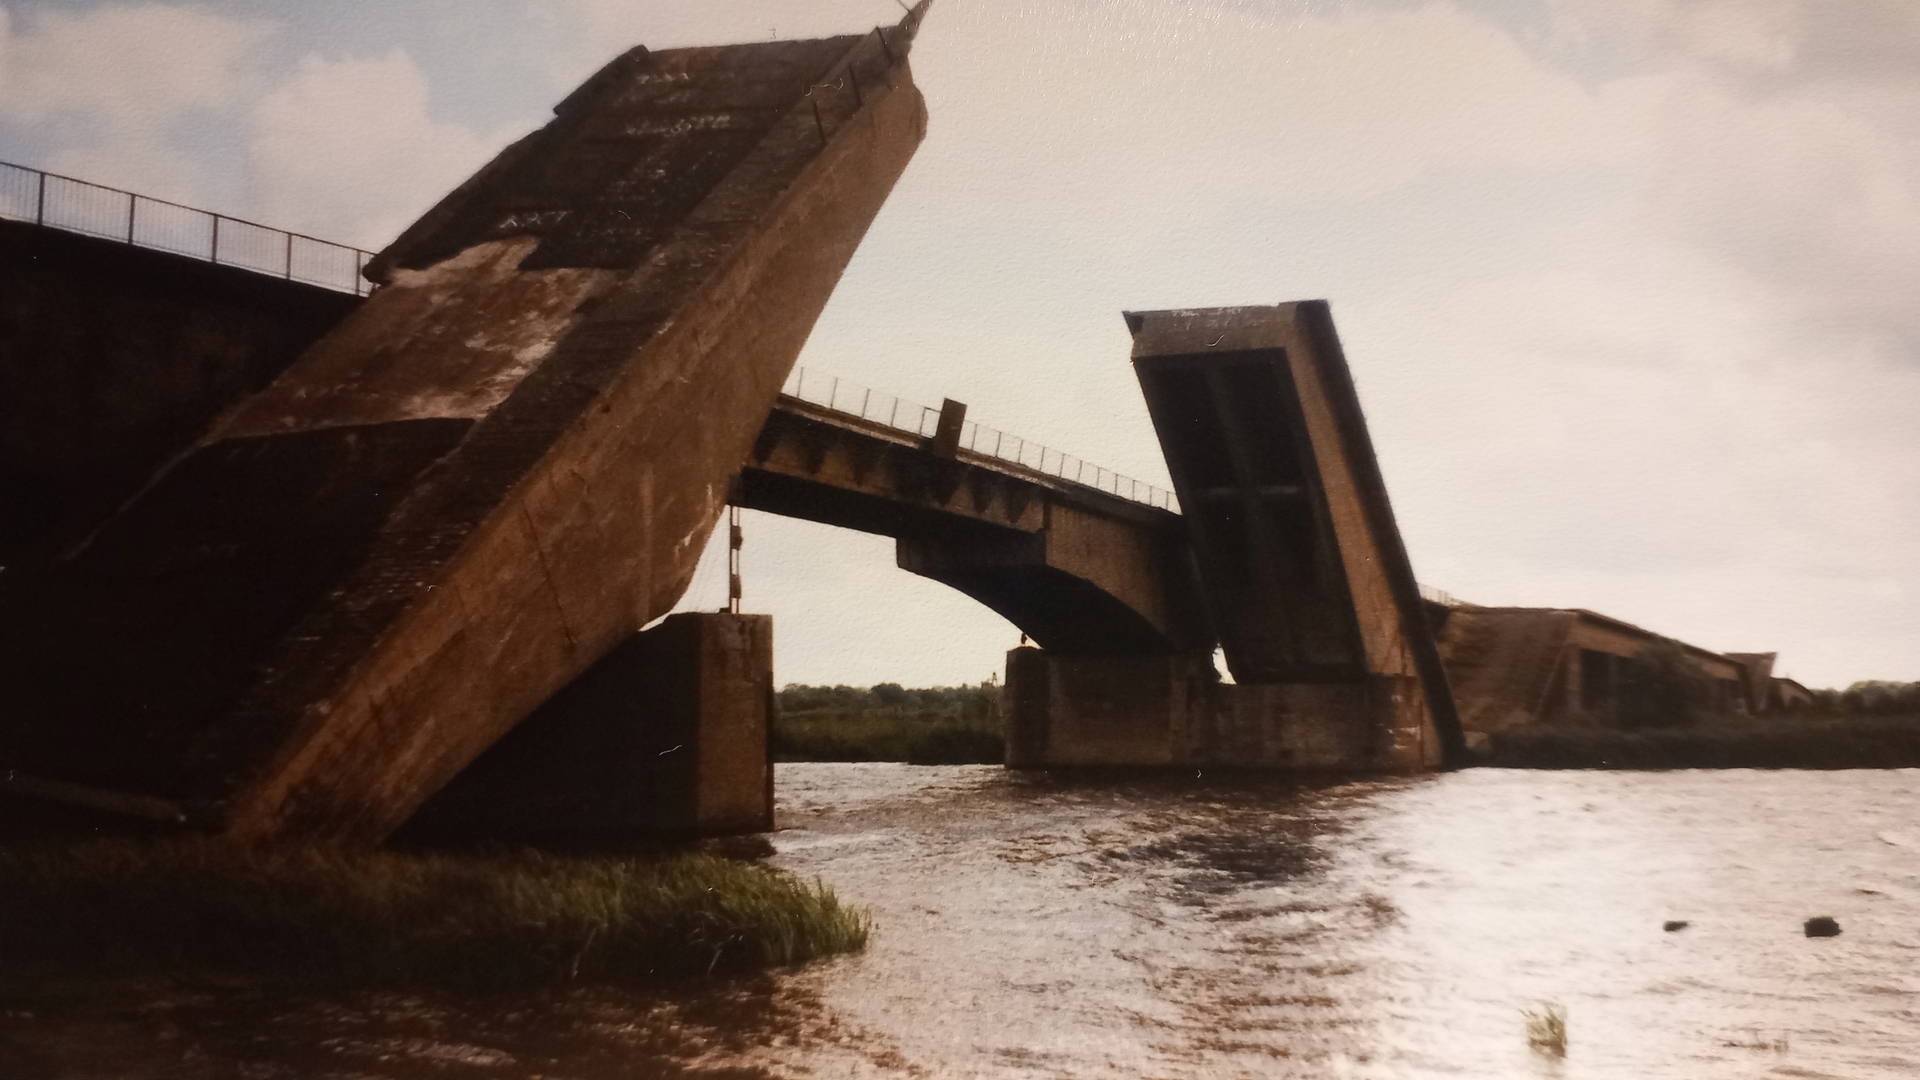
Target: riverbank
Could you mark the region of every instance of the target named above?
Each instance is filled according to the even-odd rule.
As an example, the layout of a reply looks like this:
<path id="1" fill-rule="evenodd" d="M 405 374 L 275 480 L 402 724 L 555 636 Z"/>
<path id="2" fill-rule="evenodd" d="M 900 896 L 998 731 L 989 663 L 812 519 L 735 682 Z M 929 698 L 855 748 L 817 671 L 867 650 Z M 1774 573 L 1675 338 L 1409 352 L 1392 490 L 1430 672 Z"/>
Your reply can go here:
<path id="1" fill-rule="evenodd" d="M 21 845 L 0 849 L 0 955 L 6 956 L 5 982 L 211 974 L 303 986 L 413 986 L 483 992 L 579 982 L 618 982 L 778 967 L 865 947 L 870 925 L 865 912 L 842 905 L 830 888 L 767 867 L 695 853 L 653 857 L 564 857 L 535 853 L 444 854 L 314 848 L 254 852 L 206 838 Z"/>
<path id="2" fill-rule="evenodd" d="M 1920 767 L 1920 716 L 1852 716 L 1829 718 L 1786 718 L 1629 731 L 1596 728 L 1536 727 L 1493 733 L 1480 763 L 1496 767 L 1542 769 L 1836 769 Z"/>
<path id="3" fill-rule="evenodd" d="M 1535 1080 L 1544 1075 L 1720 1080 L 1791 1074 L 1898 1080 L 1920 1075 L 1920 1023 L 1905 992 L 1920 901 L 1912 884 L 1920 790 L 1901 772 L 1480 770 L 1334 784 L 1272 783 L 1241 774 L 1090 778 L 976 766 L 793 763 L 775 769 L 778 820 L 769 862 L 806 881 L 822 875 L 873 912 L 879 928 L 863 956 L 734 976 L 504 993 L 235 986 L 212 980 L 101 983 L 0 996 L 0 1076 L 58 1080 L 306 1080 L 313 1077 L 443 1080 L 838 1077 L 872 1078 L 1072 1076 L 1084 1080 L 1434 1076 Z M 1564 1005 L 1569 1048 L 1564 1063 L 1531 1049 L 1524 1013 Z M 1838 920 L 1841 937 L 1806 938 L 1803 921 L 1818 914 Z"/>

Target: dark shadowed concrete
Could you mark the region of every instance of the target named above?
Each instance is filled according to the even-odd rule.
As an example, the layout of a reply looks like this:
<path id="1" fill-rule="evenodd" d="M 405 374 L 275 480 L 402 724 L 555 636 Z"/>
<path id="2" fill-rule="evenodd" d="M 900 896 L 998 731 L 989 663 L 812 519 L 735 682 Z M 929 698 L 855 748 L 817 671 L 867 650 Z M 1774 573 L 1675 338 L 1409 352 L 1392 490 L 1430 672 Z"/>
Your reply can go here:
<path id="1" fill-rule="evenodd" d="M 100 513 L 136 490 L 167 458 L 190 446 L 221 407 L 267 384 L 310 345 L 357 306 L 359 298 L 308 285 L 25 223 L 0 221 L 0 566 L 17 561 L 66 521 Z"/>
<path id="2" fill-rule="evenodd" d="M 857 37 L 625 54 L 562 103 L 552 124 L 515 144 L 419 222 L 368 268 L 383 287 L 263 391 L 238 405 L 113 513 L 66 532 L 46 555 L 0 574 L 0 759 L 25 775 L 190 805 L 238 837 L 380 838 L 522 717 L 678 598 L 794 358 L 860 238 L 925 132 L 925 111 L 905 61 L 919 12 L 896 28 Z"/>
<path id="3" fill-rule="evenodd" d="M 613 844 L 653 836 L 772 830 L 772 768 L 768 745 L 773 695 L 772 618 L 765 615 L 682 613 L 630 638 L 549 699 L 439 792 L 405 825 L 402 838 L 427 842 L 501 841 L 570 845 Z"/>

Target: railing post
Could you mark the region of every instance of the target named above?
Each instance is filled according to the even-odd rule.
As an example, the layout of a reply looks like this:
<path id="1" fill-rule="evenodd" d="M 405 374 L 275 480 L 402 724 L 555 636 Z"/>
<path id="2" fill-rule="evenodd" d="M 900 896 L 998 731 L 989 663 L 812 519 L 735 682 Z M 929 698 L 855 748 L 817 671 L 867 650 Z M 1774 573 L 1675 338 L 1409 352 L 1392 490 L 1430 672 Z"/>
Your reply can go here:
<path id="1" fill-rule="evenodd" d="M 285 271 L 284 276 L 287 280 L 291 280 L 291 275 L 293 244 L 293 234 L 287 232 L 286 236 L 285 253 Z"/>
<path id="2" fill-rule="evenodd" d="M 129 206 L 127 218 L 127 242 L 130 244 L 134 243 L 136 209 L 138 196 L 129 192 Z"/>
<path id="3" fill-rule="evenodd" d="M 212 217 L 212 223 L 210 253 L 209 257 L 211 262 L 217 265 L 219 261 L 218 255 L 219 237 L 219 227 L 221 215 L 215 213 Z"/>
<path id="4" fill-rule="evenodd" d="M 362 254 L 358 248 L 354 249 L 353 291 L 356 296 L 362 295 L 362 290 L 366 283 L 363 274 Z"/>

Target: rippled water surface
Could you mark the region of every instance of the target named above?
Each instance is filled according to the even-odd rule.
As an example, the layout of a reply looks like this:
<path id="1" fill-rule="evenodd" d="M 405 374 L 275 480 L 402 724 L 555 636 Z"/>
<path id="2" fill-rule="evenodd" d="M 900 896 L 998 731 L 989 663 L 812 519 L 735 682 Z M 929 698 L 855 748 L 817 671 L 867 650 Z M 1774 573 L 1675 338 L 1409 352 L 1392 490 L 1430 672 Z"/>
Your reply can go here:
<path id="1" fill-rule="evenodd" d="M 847 898 L 873 906 L 880 926 L 870 952 L 798 976 L 834 1014 L 889 1038 L 902 1058 L 936 1075 L 1047 1076 L 1659 1077 L 1920 1077 L 1920 772 L 1553 772 L 1493 770 L 1310 790 L 1190 783 L 1061 785 L 978 768 L 806 765 L 784 771 L 779 863 L 833 881 Z M 1529 1050 L 1521 1010 L 1549 999 L 1567 1007 L 1570 1050 L 1559 1062 Z M 1841 922 L 1840 938 L 1806 939 L 1802 920 L 1823 913 Z"/>
<path id="2" fill-rule="evenodd" d="M 1904 1078 L 1920 1076 L 1920 771 L 1603 773 L 1478 770 L 1443 776 L 1307 788 L 1214 779 L 1070 781 L 979 767 L 782 764 L 775 864 L 832 883 L 844 899 L 871 908 L 878 926 L 867 954 L 667 997 L 632 991 L 576 991 L 530 1001 L 450 1003 L 386 994 L 323 1002 L 186 1001 L 93 1018 L 100 1044 L 157 1045 L 162 1023 L 223 1075 L 610 1077 L 646 1076 L 1209 1077 Z M 1547 1000 L 1566 1006 L 1569 1049 L 1562 1060 L 1529 1049 L 1522 1011 Z M 1841 937 L 1807 939 L 1801 922 L 1814 914 L 1837 918 Z M 0 1035 L 52 1039 L 30 1021 L 8 1016 Z"/>

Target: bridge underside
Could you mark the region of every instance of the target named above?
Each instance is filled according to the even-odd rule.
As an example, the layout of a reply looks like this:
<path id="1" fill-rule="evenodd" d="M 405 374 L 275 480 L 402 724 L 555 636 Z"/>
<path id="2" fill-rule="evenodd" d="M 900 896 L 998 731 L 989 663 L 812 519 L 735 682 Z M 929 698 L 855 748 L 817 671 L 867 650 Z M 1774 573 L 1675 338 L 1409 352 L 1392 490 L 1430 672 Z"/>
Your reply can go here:
<path id="1" fill-rule="evenodd" d="M 946 456 L 905 433 L 784 397 L 768 421 L 739 480 L 736 500 L 741 506 L 896 538 L 898 566 L 955 588 L 1002 615 L 1042 646 L 1063 655 L 1147 655 L 1211 649 L 1192 578 L 1183 528 L 1178 515 L 965 451 Z"/>

